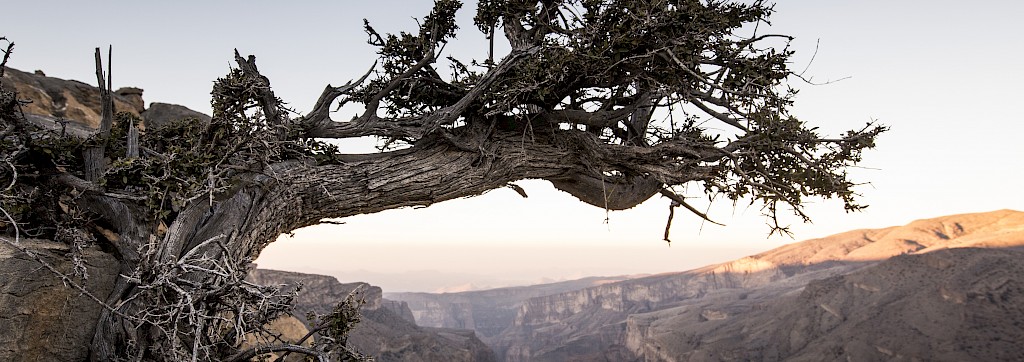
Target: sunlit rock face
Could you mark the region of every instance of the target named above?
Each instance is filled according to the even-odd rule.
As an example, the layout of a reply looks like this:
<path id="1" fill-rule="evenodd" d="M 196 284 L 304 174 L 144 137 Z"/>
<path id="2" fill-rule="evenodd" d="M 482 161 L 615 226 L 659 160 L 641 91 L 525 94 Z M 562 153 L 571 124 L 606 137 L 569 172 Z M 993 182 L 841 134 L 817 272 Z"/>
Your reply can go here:
<path id="1" fill-rule="evenodd" d="M 251 272 L 249 280 L 261 285 L 284 285 L 291 288 L 301 282 L 303 286 L 296 299 L 296 314 L 308 324 L 304 319 L 304 312 L 313 311 L 323 314 L 327 313 L 354 291 L 364 303 L 360 311 L 362 320 L 349 335 L 350 345 L 358 351 L 374 357 L 378 361 L 488 361 L 494 360 L 494 353 L 471 330 L 421 327 L 417 326 L 407 303 L 382 298 L 381 288 L 364 283 L 341 283 L 333 277 L 320 275 L 258 269 Z"/>
<path id="2" fill-rule="evenodd" d="M 94 128 L 98 128 L 102 109 L 101 95 L 99 89 L 92 85 L 72 80 L 66 80 L 44 76 L 42 72 L 28 73 L 6 67 L 3 80 L 6 87 L 12 87 L 18 94 L 18 99 L 28 101 L 22 108 L 25 113 L 51 116 L 57 118 L 62 118 Z M 142 90 L 135 92 L 128 92 L 124 95 L 114 93 L 113 97 L 116 111 L 124 111 L 138 115 L 143 112 L 141 96 Z"/>
<path id="3" fill-rule="evenodd" d="M 860 230 L 793 244 L 735 261 L 685 272 L 631 280 L 526 301 L 511 327 L 502 333 L 492 345 L 503 359 L 509 361 L 546 361 L 550 360 L 619 358 L 626 349 L 628 359 L 649 360 L 689 360 L 690 355 L 671 354 L 669 346 L 706 345 L 710 340 L 727 346 L 745 332 L 734 330 L 732 334 L 702 334 L 679 326 L 700 324 L 732 325 L 747 318 L 745 314 L 761 311 L 776 300 L 799 293 L 809 283 L 855 272 L 897 255 L 926 253 L 946 248 L 975 246 L 1009 248 L 1024 246 L 1024 213 L 1005 210 L 990 213 L 961 215 L 918 221 L 905 226 L 873 230 Z M 880 287 L 870 283 L 858 283 L 858 290 L 870 291 Z M 664 335 L 674 335 L 665 344 L 654 343 Z M 667 320 L 685 320 L 675 325 L 666 324 Z M 830 305 L 816 307 L 823 310 L 835 309 Z"/>
<path id="4" fill-rule="evenodd" d="M 45 76 L 42 72 L 28 73 L 6 67 L 3 78 L 4 87 L 17 91 L 19 99 L 24 101 L 22 109 L 27 115 L 47 117 L 36 123 L 50 123 L 43 126 L 61 127 L 76 129 L 94 129 L 99 127 L 102 110 L 101 91 L 93 85 L 73 80 L 67 80 Z M 127 112 L 141 118 L 144 122 L 139 126 L 143 129 L 163 126 L 173 121 L 187 119 L 193 119 L 203 122 L 208 122 L 210 117 L 204 114 L 179 105 L 155 102 L 146 109 L 143 97 L 143 90 L 135 87 L 124 87 L 111 92 L 114 103 L 114 113 Z M 57 123 L 67 121 L 62 125 Z"/>

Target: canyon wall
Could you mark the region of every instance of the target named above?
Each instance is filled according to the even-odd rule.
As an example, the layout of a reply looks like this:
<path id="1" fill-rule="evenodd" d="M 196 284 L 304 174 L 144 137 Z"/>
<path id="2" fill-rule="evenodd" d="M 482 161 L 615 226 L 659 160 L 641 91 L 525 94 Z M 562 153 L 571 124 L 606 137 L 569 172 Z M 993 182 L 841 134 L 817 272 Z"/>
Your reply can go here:
<path id="1" fill-rule="evenodd" d="M 644 347 L 651 334 L 639 333 L 657 321 L 677 313 L 692 314 L 698 320 L 736 320 L 728 316 L 744 311 L 756 311 L 783 296 L 798 293 L 813 282 L 848 274 L 899 255 L 927 253 L 951 248 L 978 247 L 1014 249 L 1024 245 L 1024 213 L 1008 210 L 986 213 L 957 215 L 919 221 L 903 226 L 872 230 L 858 230 L 788 245 L 739 260 L 689 271 L 629 280 L 558 294 L 528 299 L 522 304 L 511 326 L 489 341 L 501 360 L 510 361 L 613 360 L 680 360 L 676 358 L 649 357 L 658 355 L 657 348 Z"/>
<path id="2" fill-rule="evenodd" d="M 873 314 L 871 308 L 846 312 L 847 304 L 821 303 L 814 305 L 799 296 L 816 291 L 823 283 L 879 268 L 891 262 L 910 265 L 906 272 L 930 276 L 925 266 L 914 268 L 918 259 L 903 256 L 936 253 L 971 253 L 971 249 L 945 250 L 959 248 L 990 248 L 1009 253 L 1024 246 L 1024 213 L 1010 210 L 958 215 L 916 221 L 905 226 L 853 231 L 792 244 L 738 260 L 679 273 L 671 273 L 592 285 L 566 283 L 560 292 L 553 287 L 530 296 L 500 290 L 450 294 L 400 293 L 393 297 L 408 301 L 419 322 L 475 329 L 502 361 L 663 361 L 732 359 L 773 360 L 802 355 L 808 361 L 840 350 L 842 356 L 879 356 L 857 352 L 853 346 L 836 346 L 828 351 L 804 347 L 822 333 L 802 332 L 808 336 L 792 335 L 785 349 L 772 348 L 770 343 L 741 339 L 756 330 L 787 331 L 797 327 L 787 324 L 797 316 L 781 315 L 780 306 L 801 306 L 796 310 L 848 317 L 848 313 Z M 869 283 L 852 282 L 853 288 L 900 300 L 909 294 L 886 294 L 887 287 Z M 875 343 L 872 348 L 883 356 L 931 356 Z M 966 269 L 980 268 L 987 263 L 998 265 L 998 258 L 979 261 Z M 1000 317 L 1015 324 L 1020 315 L 1015 311 Z M 961 290 L 990 279 L 964 280 Z M 746 323 L 754 314 L 768 319 L 752 324 Z M 1015 289 L 1016 277 L 1000 277 Z M 1005 308 L 1005 304 L 991 302 L 985 308 Z M 940 323 L 953 322 L 954 315 L 939 318 Z M 962 348 L 977 348 L 977 342 Z M 913 333 L 912 328 L 898 333 Z"/>
<path id="3" fill-rule="evenodd" d="M 569 281 L 528 286 L 453 293 L 387 293 L 386 297 L 407 302 L 418 325 L 430 327 L 468 329 L 475 330 L 481 338 L 486 341 L 498 335 L 513 322 L 519 309 L 524 301 L 530 298 L 560 293 L 629 279 L 628 275 L 615 277 L 592 277 Z"/>
<path id="4" fill-rule="evenodd" d="M 952 248 L 921 254 L 901 255 L 851 273 L 812 281 L 804 288 L 757 304 L 730 296 L 646 314 L 633 315 L 627 320 L 626 346 L 641 361 L 751 360 L 852 361 L 900 360 L 905 361 L 1001 361 L 1024 360 L 1024 271 L 1024 251 L 1011 249 Z M 723 311 L 708 319 L 707 306 Z"/>

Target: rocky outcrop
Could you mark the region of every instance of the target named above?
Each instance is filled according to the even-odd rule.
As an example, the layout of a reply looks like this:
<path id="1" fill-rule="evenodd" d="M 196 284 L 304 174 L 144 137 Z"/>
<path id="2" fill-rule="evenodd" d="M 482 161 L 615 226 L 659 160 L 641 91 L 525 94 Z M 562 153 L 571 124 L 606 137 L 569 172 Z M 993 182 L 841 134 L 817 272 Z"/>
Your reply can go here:
<path id="1" fill-rule="evenodd" d="M 95 326 L 103 308 L 99 302 L 70 286 L 68 282 L 40 264 L 36 259 L 6 243 L 0 243 L 0 361 L 83 361 L 88 359 Z M 83 136 L 90 135 L 100 122 L 102 108 L 100 90 L 86 83 L 49 77 L 39 70 L 32 74 L 5 67 L 2 81 L 3 89 L 16 91 L 27 119 L 34 124 L 57 131 Z M 108 298 L 118 273 L 123 272 L 114 255 L 93 245 L 76 252 L 85 273 L 75 269 L 68 245 L 44 240 L 23 239 L 17 244 L 39 257 L 99 299 Z M 115 112 L 127 112 L 138 116 L 147 113 L 142 98 L 142 90 L 137 88 L 122 88 L 112 93 Z M 183 107 L 175 106 L 180 114 Z M 187 113 L 193 117 L 198 113 Z"/>
<path id="2" fill-rule="evenodd" d="M 502 360 L 510 361 L 619 360 L 681 360 L 665 354 L 663 346 L 648 343 L 649 338 L 672 328 L 658 328 L 664 319 L 679 315 L 688 322 L 727 323 L 740 313 L 762 309 L 770 302 L 786 295 L 797 293 L 814 280 L 846 275 L 899 255 L 924 253 L 946 249 L 975 246 L 1013 248 L 1024 245 L 1024 212 L 1004 210 L 989 213 L 957 215 L 914 222 L 905 226 L 873 230 L 859 230 L 793 244 L 732 262 L 689 271 L 635 279 L 525 300 L 510 326 L 494 338 L 486 339 Z M 673 343 L 701 344 L 704 334 L 677 335 Z M 723 338 L 723 344 L 734 343 L 726 333 L 706 338 Z M 877 286 L 862 284 L 866 291 Z"/>
<path id="3" fill-rule="evenodd" d="M 121 87 L 113 93 L 123 98 L 132 108 L 134 110 L 141 113 L 145 108 L 145 103 L 142 97 L 144 92 L 143 89 L 135 87 Z"/>
<path id="4" fill-rule="evenodd" d="M 59 277 L 39 264 L 35 259 L 5 243 L 0 243 L 0 361 L 82 361 L 87 359 L 94 326 L 102 310 L 101 305 L 79 291 L 71 288 Z M 72 280 L 100 298 L 105 298 L 110 292 L 119 269 L 119 265 L 112 256 L 92 246 L 81 252 L 87 278 L 76 277 Z M 67 275 L 75 275 L 72 264 L 67 256 L 70 251 L 66 245 L 42 240 L 22 239 L 19 244 Z"/>
<path id="5" fill-rule="evenodd" d="M 358 351 L 374 357 L 379 361 L 490 361 L 494 359 L 494 353 L 470 330 L 424 328 L 416 325 L 411 311 L 405 302 L 383 299 L 381 288 L 364 283 L 341 283 L 332 277 L 319 275 L 257 269 L 250 273 L 250 282 L 266 285 L 284 285 L 290 289 L 301 283 L 302 287 L 296 299 L 297 317 L 304 320 L 304 312 L 309 311 L 326 314 L 338 303 L 354 292 L 365 302 L 360 311 L 362 320 L 349 335 L 349 344 Z"/>
<path id="6" fill-rule="evenodd" d="M 13 87 L 18 94 L 19 99 L 30 101 L 22 107 L 25 113 L 50 116 L 56 118 L 62 118 L 92 128 L 98 128 L 102 109 L 100 90 L 94 86 L 77 81 L 48 77 L 39 73 L 32 74 L 6 67 L 3 82 L 6 87 Z M 117 93 L 113 94 L 115 112 L 123 111 L 139 115 L 143 112 L 141 105 L 141 88 L 136 92 L 127 92 L 123 95 Z M 137 99 L 130 93 L 138 93 Z"/>
<path id="7" fill-rule="evenodd" d="M 102 107 L 99 88 L 78 81 L 47 77 L 42 72 L 28 73 L 6 67 L 3 78 L 4 86 L 17 91 L 19 99 L 29 101 L 22 107 L 24 111 L 35 124 L 55 129 L 66 129 L 77 134 L 87 134 L 88 130 L 97 128 L 100 122 Z M 145 108 L 142 89 L 131 87 L 125 87 L 112 92 L 115 112 L 127 112 L 138 116 L 143 120 L 142 129 L 159 127 L 177 120 L 192 119 L 208 123 L 211 117 L 183 106 L 156 102 Z"/>

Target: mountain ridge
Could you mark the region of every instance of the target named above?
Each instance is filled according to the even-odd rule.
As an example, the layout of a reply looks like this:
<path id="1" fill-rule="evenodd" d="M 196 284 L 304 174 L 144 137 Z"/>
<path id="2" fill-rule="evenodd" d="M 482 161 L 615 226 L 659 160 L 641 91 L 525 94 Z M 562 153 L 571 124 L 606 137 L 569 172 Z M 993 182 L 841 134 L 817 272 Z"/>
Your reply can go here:
<path id="1" fill-rule="evenodd" d="M 685 271 L 624 280 L 522 300 L 514 317 L 500 333 L 492 334 L 499 326 L 489 326 L 488 335 L 480 338 L 495 350 L 500 361 L 615 360 L 678 360 L 670 358 L 657 358 L 639 340 L 641 322 L 652 316 L 668 317 L 683 310 L 689 310 L 696 321 L 731 321 L 734 316 L 768 306 L 772 301 L 796 295 L 816 281 L 849 275 L 874 266 L 896 256 L 921 254 L 970 247 L 1002 248 L 1011 252 L 1024 247 L 1024 213 L 1013 210 L 998 210 L 984 213 L 968 213 L 916 220 L 902 226 L 854 230 L 786 245 L 736 260 Z M 443 310 L 446 306 L 439 299 L 435 309 Z"/>

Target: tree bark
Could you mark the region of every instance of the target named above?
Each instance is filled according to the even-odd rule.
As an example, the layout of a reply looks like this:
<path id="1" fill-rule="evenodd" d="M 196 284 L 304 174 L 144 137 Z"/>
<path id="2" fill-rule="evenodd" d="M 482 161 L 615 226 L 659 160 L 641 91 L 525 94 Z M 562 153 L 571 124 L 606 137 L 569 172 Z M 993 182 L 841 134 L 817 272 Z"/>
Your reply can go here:
<path id="1" fill-rule="evenodd" d="M 271 242 L 284 232 L 315 224 L 326 218 L 337 218 L 411 206 L 425 206 L 448 200 L 477 195 L 522 179 L 548 179 L 586 202 L 611 209 L 620 209 L 635 206 L 661 189 L 661 182 L 644 178 L 602 185 L 600 180 L 581 178 L 578 167 L 580 152 L 587 138 L 569 137 L 556 133 L 536 135 L 527 141 L 520 132 L 496 132 L 485 150 L 475 152 L 462 149 L 442 140 L 424 141 L 408 149 L 358 157 L 338 164 L 318 165 L 311 162 L 289 161 L 272 165 L 260 173 L 248 173 L 238 176 L 238 185 L 228 196 L 213 200 L 200 198 L 187 205 L 161 236 L 157 224 L 135 229 L 135 234 L 121 232 L 121 249 L 144 248 L 148 244 L 156 245 L 155 258 L 122 258 L 122 275 L 107 303 L 118 308 L 124 315 L 108 311 L 102 317 L 93 342 L 93 358 L 99 360 L 113 360 L 127 349 L 124 340 L 146 340 L 148 332 L 123 316 L 132 316 L 144 309 L 145 305 L 135 305 L 136 286 L 127 276 L 142 265 L 144 269 L 157 267 L 158 262 L 171 263 L 188 254 L 205 255 L 217 259 L 253 260 Z M 128 216 L 143 225 L 138 214 Z M 195 274 L 196 282 L 203 283 L 203 275 Z M 220 238 L 218 243 L 205 243 L 213 238 Z"/>

